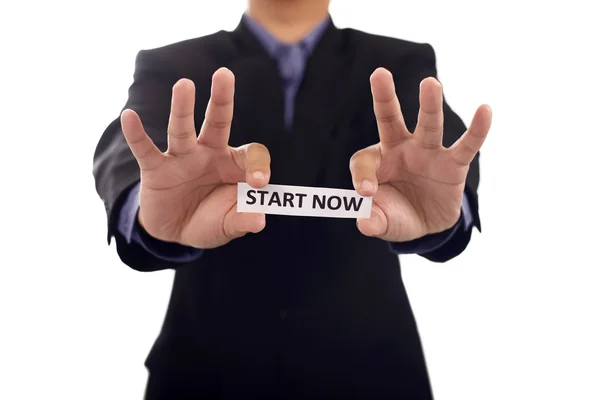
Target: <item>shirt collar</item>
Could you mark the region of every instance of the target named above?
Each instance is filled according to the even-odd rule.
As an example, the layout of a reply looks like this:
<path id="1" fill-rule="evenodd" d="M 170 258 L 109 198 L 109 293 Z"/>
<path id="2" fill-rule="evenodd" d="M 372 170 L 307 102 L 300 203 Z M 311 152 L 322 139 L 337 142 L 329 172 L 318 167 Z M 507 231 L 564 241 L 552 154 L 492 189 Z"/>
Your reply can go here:
<path id="1" fill-rule="evenodd" d="M 276 38 L 254 19 L 246 13 L 243 16 L 243 20 L 248 28 L 271 56 L 276 57 L 281 48 L 285 46 L 290 46 L 283 43 Z M 331 21 L 330 15 L 328 16 L 322 21 L 316 27 L 297 43 L 309 54 L 311 53 L 317 45 Z"/>

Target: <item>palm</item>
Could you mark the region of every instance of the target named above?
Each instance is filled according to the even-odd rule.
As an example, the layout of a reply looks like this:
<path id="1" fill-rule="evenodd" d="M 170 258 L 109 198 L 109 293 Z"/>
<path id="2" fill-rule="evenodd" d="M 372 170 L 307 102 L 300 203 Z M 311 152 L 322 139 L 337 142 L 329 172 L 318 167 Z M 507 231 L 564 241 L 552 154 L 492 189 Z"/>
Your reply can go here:
<path id="1" fill-rule="evenodd" d="M 140 205 L 145 209 L 162 211 L 158 213 L 150 213 L 143 218 L 146 229 L 163 232 L 155 232 L 158 236 L 175 234 L 177 238 L 191 236 L 184 230 L 202 225 L 214 227 L 223 227 L 225 215 L 236 205 L 236 182 L 244 179 L 244 172 L 236 165 L 230 152 L 205 149 L 200 146 L 195 152 L 179 157 L 169 156 L 161 168 L 142 173 L 142 186 L 140 192 Z M 195 240 L 204 243 L 205 248 L 214 246 L 218 243 L 212 243 L 210 231 L 199 230 Z"/>
<path id="2" fill-rule="evenodd" d="M 371 219 L 359 220 L 359 228 L 363 233 L 392 241 L 406 241 L 450 228 L 458 220 L 466 178 L 470 163 L 485 139 L 491 120 L 488 107 L 480 107 L 469 130 L 450 148 L 442 147 L 443 122 L 441 85 L 433 79 L 426 79 L 422 85 L 419 121 L 414 133 L 409 132 L 405 126 L 390 74 L 383 70 L 374 72 L 372 80 L 374 102 L 381 142 L 355 154 L 351 164 L 355 186 L 362 195 L 373 194 L 373 209 Z M 371 188 L 360 183 L 366 180 L 374 182 Z"/>
<path id="3" fill-rule="evenodd" d="M 234 149 L 227 145 L 233 109 L 233 75 L 228 71 L 217 71 L 213 81 L 213 91 L 200 136 L 196 137 L 193 117 L 195 93 L 193 83 L 184 79 L 177 83 L 173 90 L 173 100 L 168 132 L 169 148 L 166 153 L 161 153 L 146 134 L 137 115 L 130 111 L 124 113 L 122 119 L 124 134 L 141 168 L 140 208 L 139 218 L 147 232 L 156 238 L 202 248 L 212 248 L 223 244 L 248 232 L 255 232 L 264 228 L 264 214 L 241 214 L 236 211 L 236 182 L 246 181 L 258 187 L 265 186 L 268 182 L 270 160 L 266 148 L 255 143 Z M 256 178 L 253 174 L 260 171 L 263 175 Z"/>
<path id="4" fill-rule="evenodd" d="M 409 141 L 382 154 L 381 174 L 379 190 L 374 199 L 374 204 L 381 209 L 387 218 L 389 227 L 389 234 L 394 237 L 401 236 L 396 227 L 404 227 L 415 234 L 406 239 L 417 237 L 432 232 L 441 231 L 444 227 L 453 225 L 458 217 L 466 172 L 465 168 L 457 168 L 456 164 L 442 152 L 423 148 Z M 400 209 L 405 210 L 404 213 L 396 213 Z M 409 222 L 412 226 L 406 227 Z"/>

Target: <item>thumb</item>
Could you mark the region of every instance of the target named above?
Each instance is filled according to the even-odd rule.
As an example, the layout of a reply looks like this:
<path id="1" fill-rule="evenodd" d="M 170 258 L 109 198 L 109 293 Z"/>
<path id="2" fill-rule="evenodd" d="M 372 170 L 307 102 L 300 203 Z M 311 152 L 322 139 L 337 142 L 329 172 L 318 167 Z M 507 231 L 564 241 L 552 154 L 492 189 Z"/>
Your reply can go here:
<path id="1" fill-rule="evenodd" d="M 357 219 L 357 226 L 360 232 L 366 236 L 377 237 L 384 235 L 387 230 L 388 222 L 386 217 L 384 213 L 378 205 L 373 204 L 370 217 L 371 218 Z"/>
<path id="2" fill-rule="evenodd" d="M 250 143 L 235 149 L 233 149 L 234 159 L 239 169 L 245 172 L 245 178 L 247 183 L 253 187 L 258 188 L 262 188 L 269 182 L 271 170 L 270 169 L 271 158 L 268 149 L 263 145 L 259 143 Z"/>
<path id="3" fill-rule="evenodd" d="M 236 211 L 237 203 L 225 216 L 223 224 L 223 233 L 228 240 L 232 240 L 243 236 L 248 233 L 257 233 L 263 230 L 266 225 L 266 219 L 265 214 L 259 213 L 240 213 Z"/>

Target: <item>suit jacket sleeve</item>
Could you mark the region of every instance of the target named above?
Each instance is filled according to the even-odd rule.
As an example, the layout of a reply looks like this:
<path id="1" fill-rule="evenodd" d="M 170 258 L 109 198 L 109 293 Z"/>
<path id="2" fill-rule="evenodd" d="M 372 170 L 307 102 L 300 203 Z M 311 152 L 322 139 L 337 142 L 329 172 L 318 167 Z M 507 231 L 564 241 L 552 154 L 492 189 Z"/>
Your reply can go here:
<path id="1" fill-rule="evenodd" d="M 133 241 L 127 241 L 118 229 L 119 215 L 128 193 L 140 180 L 139 167 L 125 140 L 121 129 L 120 118 L 116 118 L 106 129 L 100 139 L 95 152 L 93 170 L 97 192 L 104 203 L 108 220 L 108 243 L 114 236 L 119 256 L 124 263 L 137 270 L 148 271 L 179 267 L 185 263 L 158 258 Z M 145 50 L 138 53 L 136 60 L 134 78 L 125 107 L 136 111 L 140 117 L 147 133 L 162 152 L 167 148 L 167 130 L 173 84 L 181 77 L 167 54 L 156 50 Z"/>
<path id="2" fill-rule="evenodd" d="M 396 86 L 400 104 L 404 106 L 403 108 L 415 110 L 419 110 L 419 92 L 420 82 L 424 79 L 431 76 L 437 78 L 437 72 L 435 52 L 432 46 L 428 44 L 415 45 L 415 49 L 401 58 L 397 74 L 403 78 L 398 80 Z M 472 162 L 466 179 L 465 194 L 468 200 L 469 210 L 472 217 L 472 225 L 465 227 L 467 229 L 456 229 L 450 238 L 441 246 L 432 251 L 418 254 L 428 259 L 435 262 L 444 262 L 457 256 L 464 251 L 470 240 L 473 226 L 481 232 L 481 223 L 479 218 L 477 190 L 479 183 L 479 152 Z M 444 98 L 443 110 L 444 114 L 444 128 L 443 145 L 448 148 L 465 133 L 466 127 L 462 120 L 450 107 Z M 418 113 L 404 115 L 407 127 L 412 132 L 416 127 Z"/>

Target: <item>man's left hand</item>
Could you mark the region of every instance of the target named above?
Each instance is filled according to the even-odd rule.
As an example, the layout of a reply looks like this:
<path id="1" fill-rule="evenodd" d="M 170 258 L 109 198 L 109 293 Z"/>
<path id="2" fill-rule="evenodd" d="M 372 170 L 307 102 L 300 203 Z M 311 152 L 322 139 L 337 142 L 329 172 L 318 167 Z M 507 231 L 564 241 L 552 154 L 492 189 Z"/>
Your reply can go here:
<path id="1" fill-rule="evenodd" d="M 413 134 L 407 129 L 396 94 L 392 73 L 380 67 L 371 75 L 371 86 L 380 142 L 355 153 L 349 162 L 354 186 L 358 193 L 365 196 L 373 196 L 373 204 L 370 218 L 357 220 L 358 229 L 365 235 L 377 237 L 390 242 L 400 242 L 412 240 L 430 234 L 444 231 L 455 225 L 460 217 L 464 187 L 470 164 L 483 144 L 490 128 L 492 116 L 491 108 L 485 104 L 479 107 L 467 131 L 449 148 L 443 147 L 443 97 L 441 84 L 434 78 L 426 78 L 420 83 L 420 106 L 417 125 Z"/>

